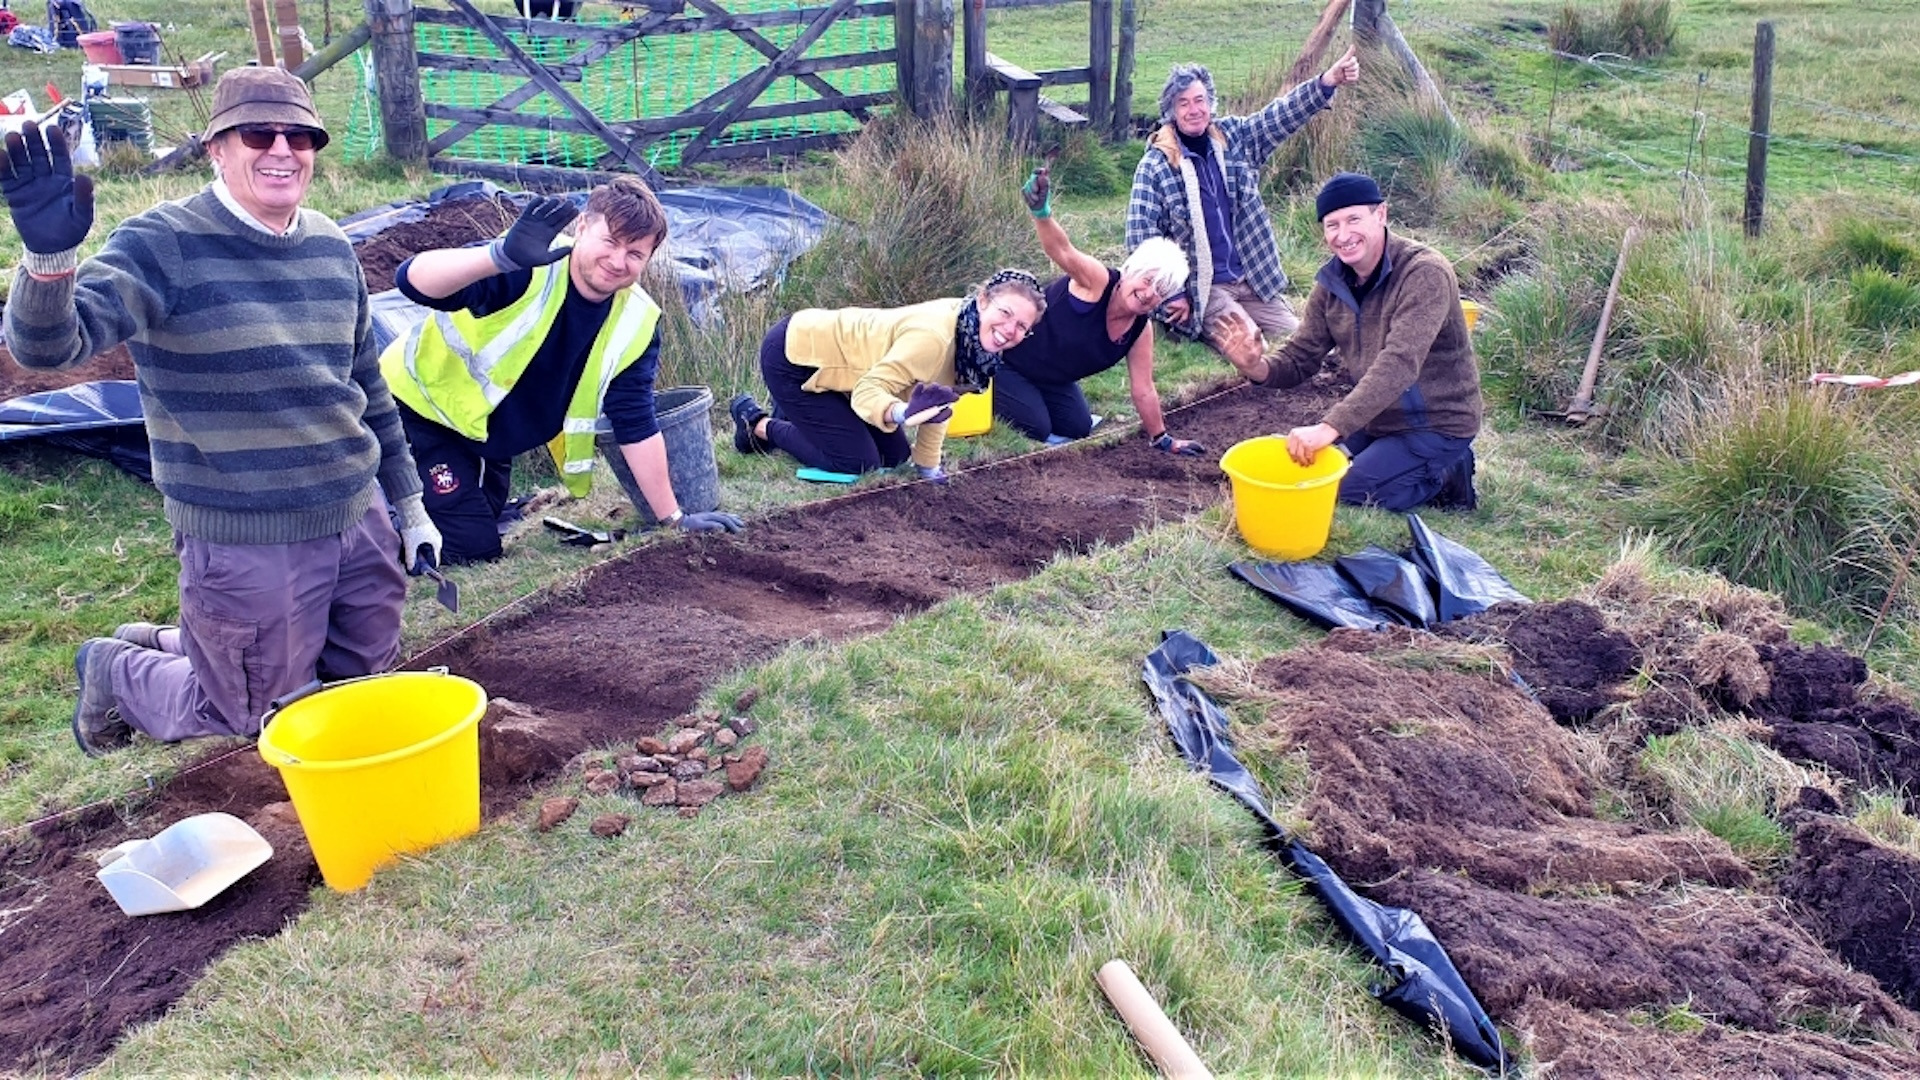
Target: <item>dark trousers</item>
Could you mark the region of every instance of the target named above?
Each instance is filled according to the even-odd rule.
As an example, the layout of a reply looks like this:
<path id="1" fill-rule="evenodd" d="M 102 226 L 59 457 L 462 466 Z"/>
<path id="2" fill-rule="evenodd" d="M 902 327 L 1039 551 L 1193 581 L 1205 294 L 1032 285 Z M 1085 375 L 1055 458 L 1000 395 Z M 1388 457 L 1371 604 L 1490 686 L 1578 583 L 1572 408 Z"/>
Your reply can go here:
<path id="1" fill-rule="evenodd" d="M 511 459 L 501 460 L 483 457 L 471 441 L 402 407 L 402 422 L 423 486 L 423 503 L 430 517 L 443 536 L 442 563 L 455 564 L 494 560 L 503 553 L 497 520 L 508 502 L 511 482 Z"/>
<path id="2" fill-rule="evenodd" d="M 1353 460 L 1340 486 L 1339 501 L 1352 504 L 1373 505 L 1397 514 L 1428 503 L 1442 490 L 1455 466 L 1471 467 L 1473 439 L 1448 436 L 1426 430 L 1376 437 L 1361 431 L 1342 440 Z"/>
<path id="3" fill-rule="evenodd" d="M 1078 440 L 1090 434 L 1093 424 L 1090 409 L 1078 384 L 1037 382 L 1003 365 L 995 372 L 992 382 L 994 414 L 1031 439 L 1044 441 L 1049 435 Z"/>
<path id="4" fill-rule="evenodd" d="M 786 357 L 787 319 L 783 319 L 768 331 L 760 349 L 760 366 L 777 417 L 766 422 L 766 440 L 810 468 L 854 474 L 896 466 L 910 457 L 911 445 L 901 428 L 888 432 L 869 425 L 853 411 L 849 393 L 805 390 L 803 385 L 817 370 L 793 364 Z"/>

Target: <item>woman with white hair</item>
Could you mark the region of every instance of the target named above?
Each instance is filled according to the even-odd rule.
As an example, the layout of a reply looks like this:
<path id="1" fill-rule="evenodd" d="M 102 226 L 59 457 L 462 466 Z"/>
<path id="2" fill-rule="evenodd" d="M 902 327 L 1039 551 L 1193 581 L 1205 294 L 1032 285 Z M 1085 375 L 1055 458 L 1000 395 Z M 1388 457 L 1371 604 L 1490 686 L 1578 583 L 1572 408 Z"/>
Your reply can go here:
<path id="1" fill-rule="evenodd" d="M 1182 293 L 1189 273 L 1188 260 L 1176 243 L 1161 237 L 1143 242 L 1117 270 L 1076 248 L 1051 212 L 1048 167 L 1040 166 L 1023 189 L 1043 250 L 1064 275 L 1045 286 L 1046 310 L 1029 338 L 1007 351 L 993 382 L 993 412 L 1030 438 L 1060 443 L 1089 435 L 1095 422 L 1077 382 L 1126 360 L 1130 394 L 1144 433 L 1155 449 L 1194 457 L 1205 450 L 1198 442 L 1173 438 L 1168 432 L 1152 375 L 1154 333 L 1149 316 L 1167 299 Z"/>

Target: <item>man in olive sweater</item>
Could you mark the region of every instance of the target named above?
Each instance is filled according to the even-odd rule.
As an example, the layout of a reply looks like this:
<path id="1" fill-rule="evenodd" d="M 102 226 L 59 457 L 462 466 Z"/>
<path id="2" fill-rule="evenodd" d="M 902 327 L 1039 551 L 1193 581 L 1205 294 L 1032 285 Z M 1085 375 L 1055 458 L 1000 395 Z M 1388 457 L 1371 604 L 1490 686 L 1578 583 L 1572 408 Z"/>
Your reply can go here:
<path id="1" fill-rule="evenodd" d="M 239 68 L 224 75 L 217 87 L 204 142 L 216 176 L 201 192 L 125 219 L 95 256 L 79 264 L 75 256 L 93 223 L 92 180 L 74 173 L 63 134 L 29 125 L 6 137 L 0 187 L 27 252 L 4 311 L 7 340 L 16 361 L 29 368 L 67 368 L 125 341 L 133 356 L 157 486 L 180 561 L 180 626 L 132 623 L 80 645 L 75 662 L 80 689 L 71 727 L 81 749 L 94 757 L 127 745 L 135 731 L 166 742 L 202 735 L 255 735 L 271 702 L 317 678 L 363 676 L 388 669 L 398 657 L 405 561 L 438 556 L 441 539 L 422 506 L 421 485 L 378 362 L 364 278 L 351 245 L 331 220 L 300 205 L 327 137 L 303 81 L 278 68 Z"/>
<path id="2" fill-rule="evenodd" d="M 1450 262 L 1435 250 L 1388 232 L 1386 203 L 1375 181 L 1361 174 L 1339 173 L 1318 194 L 1316 208 L 1332 258 L 1318 271 L 1300 329 L 1279 349 L 1262 357 L 1255 329 L 1242 323 L 1227 333 L 1222 352 L 1249 381 L 1278 390 L 1312 378 L 1333 348 L 1354 388 L 1316 424 L 1292 429 L 1286 436 L 1289 455 L 1304 466 L 1322 449 L 1339 441 L 1353 459 L 1339 491 L 1340 501 L 1402 512 L 1421 505 L 1470 511 L 1476 507 L 1472 442 L 1479 430 L 1484 409 L 1477 365 Z"/>

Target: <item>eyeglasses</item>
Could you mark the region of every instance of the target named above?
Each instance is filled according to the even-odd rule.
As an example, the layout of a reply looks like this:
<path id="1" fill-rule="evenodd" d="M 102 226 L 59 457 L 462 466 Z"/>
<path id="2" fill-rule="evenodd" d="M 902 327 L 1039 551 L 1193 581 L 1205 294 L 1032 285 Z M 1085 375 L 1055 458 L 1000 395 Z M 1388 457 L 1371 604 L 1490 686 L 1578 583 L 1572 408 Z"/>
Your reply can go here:
<path id="1" fill-rule="evenodd" d="M 1031 326 L 1027 323 L 1018 319 L 1010 309 L 997 305 L 988 309 L 1001 319 L 1012 322 L 1010 329 L 1016 338 L 1023 339 L 1031 334 Z"/>
<path id="2" fill-rule="evenodd" d="M 285 128 L 260 125 L 243 125 L 235 128 L 243 145 L 252 150 L 267 150 L 273 147 L 278 137 L 285 137 L 290 151 L 302 152 L 324 148 L 328 141 L 327 133 L 317 129 L 301 127 Z"/>

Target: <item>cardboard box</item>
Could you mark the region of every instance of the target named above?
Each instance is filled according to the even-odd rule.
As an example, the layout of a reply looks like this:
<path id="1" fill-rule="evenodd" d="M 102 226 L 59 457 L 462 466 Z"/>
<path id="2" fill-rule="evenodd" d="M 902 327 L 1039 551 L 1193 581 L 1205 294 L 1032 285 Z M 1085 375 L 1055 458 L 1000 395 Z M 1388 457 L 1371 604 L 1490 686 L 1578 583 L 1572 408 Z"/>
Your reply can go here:
<path id="1" fill-rule="evenodd" d="M 96 65 L 106 72 L 109 84 L 152 88 L 181 89 L 195 87 L 210 83 L 214 80 L 214 57 L 206 56 L 184 65 L 176 66 L 148 65 Z"/>

